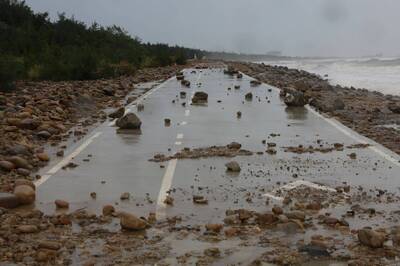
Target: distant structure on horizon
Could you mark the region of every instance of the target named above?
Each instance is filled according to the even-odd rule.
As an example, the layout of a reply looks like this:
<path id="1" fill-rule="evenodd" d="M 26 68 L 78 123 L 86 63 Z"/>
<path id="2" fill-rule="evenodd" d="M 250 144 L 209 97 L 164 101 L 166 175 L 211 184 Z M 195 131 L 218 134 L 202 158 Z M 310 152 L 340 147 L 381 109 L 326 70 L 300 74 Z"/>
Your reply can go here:
<path id="1" fill-rule="evenodd" d="M 265 54 L 268 56 L 282 56 L 282 52 L 280 51 L 270 51 Z"/>

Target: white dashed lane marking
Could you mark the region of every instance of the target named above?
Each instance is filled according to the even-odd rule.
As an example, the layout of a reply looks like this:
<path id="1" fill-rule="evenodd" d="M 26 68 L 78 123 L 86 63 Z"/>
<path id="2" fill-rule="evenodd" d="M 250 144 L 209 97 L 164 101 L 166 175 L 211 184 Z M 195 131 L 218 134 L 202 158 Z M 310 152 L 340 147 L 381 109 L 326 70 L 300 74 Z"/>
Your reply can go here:
<path id="1" fill-rule="evenodd" d="M 174 159 L 169 161 L 166 171 L 163 178 L 162 183 L 158 197 L 157 201 L 156 214 L 156 218 L 159 219 L 164 219 L 166 216 L 166 207 L 167 207 L 164 201 L 171 187 L 178 159 Z M 180 133 L 178 133 L 176 138 L 178 141 L 175 142 L 175 145 L 180 145 L 183 143 L 180 140 L 183 139 L 184 134 Z M 185 113 L 186 117 L 190 115 L 190 110 L 186 108 Z M 202 73 L 200 72 L 197 79 L 196 83 L 199 83 Z M 188 122 L 184 121 L 180 124 L 185 126 Z M 194 94 L 194 90 L 192 93 L 192 98 Z M 190 105 L 192 101 L 190 99 L 189 104 Z"/>
<path id="2" fill-rule="evenodd" d="M 158 197 L 156 211 L 156 217 L 157 219 L 161 219 L 165 218 L 166 214 L 166 205 L 164 201 L 171 187 L 174 174 L 177 162 L 177 159 L 173 159 L 168 162 L 168 165 L 165 174 L 164 174 L 160 190 Z"/>

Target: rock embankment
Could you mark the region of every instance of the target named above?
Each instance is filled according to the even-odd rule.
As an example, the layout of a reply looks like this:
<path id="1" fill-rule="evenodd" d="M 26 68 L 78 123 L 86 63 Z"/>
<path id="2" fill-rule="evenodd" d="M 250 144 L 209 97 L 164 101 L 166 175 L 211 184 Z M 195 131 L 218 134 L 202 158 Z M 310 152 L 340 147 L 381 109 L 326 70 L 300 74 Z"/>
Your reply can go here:
<path id="1" fill-rule="evenodd" d="M 237 62 L 229 64 L 234 68 L 261 81 L 276 87 L 282 90 L 282 96 L 286 95 L 285 102 L 289 105 L 301 105 L 306 102 L 299 103 L 296 99 L 300 99 L 304 96 L 304 100 L 319 111 L 326 113 L 336 118 L 346 125 L 359 133 L 372 139 L 399 154 L 400 152 L 399 131 L 394 128 L 386 125 L 400 125 L 400 96 L 386 95 L 376 91 L 371 91 L 364 89 L 357 89 L 353 87 L 345 87 L 337 85 L 332 85 L 325 79 L 317 75 L 309 73 L 305 71 L 283 67 L 252 63 L 241 63 Z M 287 95 L 288 90 L 293 92 L 293 89 L 299 93 L 304 94 L 300 98 Z"/>

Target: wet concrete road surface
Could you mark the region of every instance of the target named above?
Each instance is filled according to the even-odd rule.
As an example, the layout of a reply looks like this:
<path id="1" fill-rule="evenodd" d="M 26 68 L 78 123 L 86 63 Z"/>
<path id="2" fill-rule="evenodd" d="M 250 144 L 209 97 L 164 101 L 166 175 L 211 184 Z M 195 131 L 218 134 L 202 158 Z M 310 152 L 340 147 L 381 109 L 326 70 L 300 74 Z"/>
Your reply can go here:
<path id="1" fill-rule="evenodd" d="M 384 148 L 358 135 L 332 120 L 326 119 L 309 108 L 288 108 L 282 102 L 276 89 L 263 84 L 255 87 L 250 86 L 250 77 L 238 78 L 223 74 L 223 69 L 210 69 L 196 70 L 184 70 L 185 78 L 191 82 L 191 88 L 184 87 L 174 77 L 150 90 L 143 101 L 144 110 L 139 112 L 134 104 L 129 107 L 130 111 L 136 113 L 142 122 L 141 134 L 118 134 L 111 121 L 100 126 L 70 150 L 75 153 L 72 160 L 79 167 L 63 170 L 51 165 L 42 172 L 48 179 L 37 188 L 37 207 L 47 213 L 54 212 L 54 200 L 61 199 L 70 202 L 70 210 L 84 208 L 99 213 L 104 204 L 114 204 L 118 210 L 125 210 L 145 217 L 153 211 L 161 222 L 164 218 L 178 217 L 182 220 L 179 226 L 190 228 L 210 223 L 223 223 L 226 210 L 243 209 L 258 211 L 270 210 L 274 204 L 280 205 L 287 194 L 284 188 L 291 184 L 325 190 L 334 193 L 337 187 L 350 186 L 352 191 L 360 187 L 365 191 L 378 190 L 398 195 L 400 184 L 398 158 Z M 267 245 L 258 239 L 253 239 L 250 234 L 244 239 L 225 240 L 215 243 L 200 240 L 195 236 L 179 237 L 168 233 L 163 240 L 171 245 L 170 256 L 164 261 L 174 264 L 180 255 L 217 246 L 227 254 L 211 262 L 217 265 L 242 262 L 249 263 L 270 249 Z M 197 159 L 176 159 L 158 163 L 149 161 L 156 153 L 171 155 L 186 147 L 194 148 L 226 145 L 234 141 L 240 143 L 244 149 L 254 152 L 252 156 L 239 156 L 234 158 L 216 157 Z M 348 220 L 351 228 L 359 228 L 365 225 L 372 226 L 392 225 L 397 223 L 399 216 L 391 220 L 376 216 L 366 220 L 353 218 Z M 299 153 L 285 152 L 285 147 L 312 147 L 331 147 L 336 143 L 343 144 L 344 148 L 327 152 Z M 300 239 L 309 239 L 314 233 L 329 234 L 328 229 L 317 227 L 312 233 L 296 236 L 277 233 L 282 242 L 295 244 Z M 352 204 L 347 202 L 345 193 L 340 197 L 343 201 L 323 211 L 339 216 L 347 211 Z M 204 105 L 191 105 L 191 98 L 196 90 L 208 93 L 208 103 Z M 365 207 L 388 210 L 397 208 L 397 202 L 392 205 L 369 201 L 365 203 Z M 242 169 L 239 174 L 226 173 L 225 163 L 236 160 Z M 193 196 L 203 196 L 209 204 L 193 204 Z M 360 142 L 373 144 L 369 147 L 346 148 Z M 266 154 L 268 143 L 275 145 L 276 154 Z M 174 199 L 173 206 L 168 206 L 163 202 L 168 194 Z M 120 195 L 128 191 L 132 197 L 127 201 L 120 201 Z M 251 102 L 244 99 L 247 92 L 254 94 Z M 164 118 L 171 118 L 171 126 L 164 126 Z M 179 96 L 183 90 L 188 95 L 184 99 Z M 90 196 L 90 192 L 96 192 L 96 200 Z M 355 153 L 357 158 L 350 158 L 350 153 Z M 243 114 L 237 118 L 238 110 Z M 235 85 L 240 85 L 240 89 L 235 89 Z"/>

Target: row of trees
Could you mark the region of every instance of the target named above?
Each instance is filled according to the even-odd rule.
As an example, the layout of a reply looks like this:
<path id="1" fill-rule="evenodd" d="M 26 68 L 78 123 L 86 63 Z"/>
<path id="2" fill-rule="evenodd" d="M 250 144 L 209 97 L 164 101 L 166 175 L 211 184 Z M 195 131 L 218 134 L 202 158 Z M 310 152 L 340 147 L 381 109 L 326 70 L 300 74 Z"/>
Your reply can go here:
<path id="1" fill-rule="evenodd" d="M 132 38 L 121 28 L 117 26 L 104 27 L 96 24 L 89 26 L 72 18 L 68 18 L 64 14 L 60 14 L 57 21 L 51 22 L 47 13 L 41 13 L 35 14 L 23 1 L 15 0 L 0 0 L 0 85 L 3 89 L 11 86 L 13 81 L 17 79 L 42 80 L 79 80 L 103 78 L 134 73 L 136 69 L 144 67 L 164 66 L 174 64 L 185 64 L 187 59 L 196 55 L 201 56 L 201 51 L 176 46 L 172 47 L 165 44 L 157 44 L 143 43 L 137 38 Z"/>

